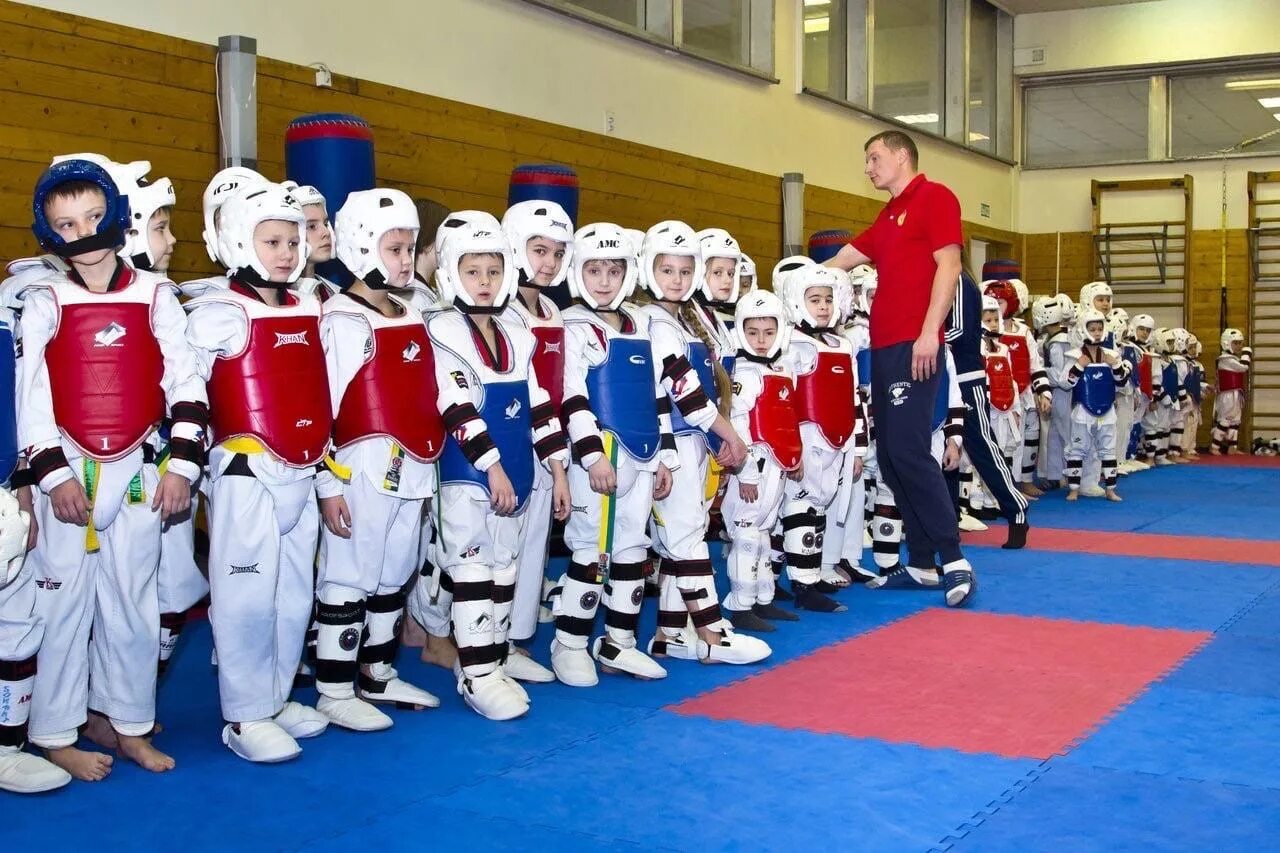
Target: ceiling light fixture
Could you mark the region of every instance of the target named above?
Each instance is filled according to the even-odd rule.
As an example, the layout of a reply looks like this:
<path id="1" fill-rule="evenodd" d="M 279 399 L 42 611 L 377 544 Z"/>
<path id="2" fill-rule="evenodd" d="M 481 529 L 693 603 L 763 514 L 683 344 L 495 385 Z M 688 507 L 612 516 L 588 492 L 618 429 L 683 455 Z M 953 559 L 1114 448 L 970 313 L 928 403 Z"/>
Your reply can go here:
<path id="1" fill-rule="evenodd" d="M 1257 99 L 1258 103 L 1265 109 L 1280 109 L 1280 97 L 1270 97 L 1268 98 L 1261 98 Z"/>
<path id="2" fill-rule="evenodd" d="M 896 121 L 910 125 L 936 123 L 940 116 L 936 113 L 929 113 L 927 114 L 919 114 L 897 115 L 893 117 Z"/>
<path id="3" fill-rule="evenodd" d="M 1280 88 L 1280 79 L 1272 78 L 1266 79 L 1242 80 L 1229 81 L 1225 84 L 1225 88 L 1231 90 L 1246 90 L 1259 89 Z"/>
<path id="4" fill-rule="evenodd" d="M 804 22 L 804 30 L 805 34 L 809 34 L 824 33 L 829 31 L 829 17 L 824 16 L 819 18 L 806 18 Z"/>

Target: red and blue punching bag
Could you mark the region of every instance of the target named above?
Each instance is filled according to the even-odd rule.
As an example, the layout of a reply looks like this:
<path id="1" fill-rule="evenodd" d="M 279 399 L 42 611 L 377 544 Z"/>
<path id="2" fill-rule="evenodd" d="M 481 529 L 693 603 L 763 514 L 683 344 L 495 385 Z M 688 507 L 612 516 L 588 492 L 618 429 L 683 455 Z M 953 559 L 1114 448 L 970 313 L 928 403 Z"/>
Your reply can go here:
<path id="1" fill-rule="evenodd" d="M 984 262 L 982 269 L 982 281 L 1017 279 L 1021 280 L 1020 265 L 1016 260 L 1002 259 L 995 259 Z"/>
<path id="2" fill-rule="evenodd" d="M 831 229 L 814 232 L 808 240 L 808 256 L 817 263 L 821 264 L 838 254 L 841 248 L 852 240 L 852 235 L 849 231 L 842 229 Z"/>
<path id="3" fill-rule="evenodd" d="M 326 199 L 326 209 L 331 220 L 351 191 L 372 189 L 375 184 L 374 137 L 368 123 L 356 116 L 336 112 L 300 116 L 289 123 L 285 138 L 285 170 L 287 177 L 301 185 L 315 186 Z M 342 264 L 335 260 L 321 265 L 320 274 L 342 285 L 348 284 L 352 277 Z"/>
<path id="4" fill-rule="evenodd" d="M 555 164 L 522 164 L 514 168 L 509 179 L 508 206 L 528 200 L 549 201 L 559 204 L 568 215 L 575 229 L 581 224 L 578 219 L 579 203 L 579 186 L 577 174 L 571 167 Z M 562 309 L 572 303 L 566 283 L 545 290 L 546 295 Z"/>
<path id="5" fill-rule="evenodd" d="M 519 202 L 530 200 L 552 201 L 558 204 L 566 211 L 574 225 L 578 228 L 579 184 L 576 172 L 570 167 L 554 164 L 522 164 L 514 168 L 510 177 L 507 204 L 511 206 Z"/>

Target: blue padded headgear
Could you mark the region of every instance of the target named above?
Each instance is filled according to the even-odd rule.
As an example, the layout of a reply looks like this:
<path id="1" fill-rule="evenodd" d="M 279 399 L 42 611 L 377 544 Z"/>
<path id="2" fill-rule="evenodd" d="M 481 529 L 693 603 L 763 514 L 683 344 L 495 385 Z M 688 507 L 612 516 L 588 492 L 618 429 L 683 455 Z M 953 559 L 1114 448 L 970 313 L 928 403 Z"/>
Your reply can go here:
<path id="1" fill-rule="evenodd" d="M 86 159 L 74 159 L 56 163 L 47 168 L 37 181 L 33 195 L 33 217 L 32 230 L 42 249 L 64 258 L 102 249 L 117 249 L 124 245 L 126 233 L 130 226 L 130 211 L 128 202 L 104 167 Z M 83 181 L 96 185 L 102 192 L 106 201 L 106 212 L 94 235 L 69 242 L 58 235 L 50 225 L 44 211 L 45 201 L 56 187 L 74 181 Z"/>

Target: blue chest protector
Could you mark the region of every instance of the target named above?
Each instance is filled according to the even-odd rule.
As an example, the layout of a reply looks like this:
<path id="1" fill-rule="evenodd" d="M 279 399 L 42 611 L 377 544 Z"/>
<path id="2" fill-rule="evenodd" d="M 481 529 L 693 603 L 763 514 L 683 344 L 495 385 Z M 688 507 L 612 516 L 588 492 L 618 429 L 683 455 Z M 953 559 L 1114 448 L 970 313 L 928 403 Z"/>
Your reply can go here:
<path id="1" fill-rule="evenodd" d="M 15 346 L 12 328 L 6 323 L 0 322 L 0 399 L 3 403 L 3 410 L 0 410 L 0 483 L 8 483 L 9 479 L 16 467 L 18 456 L 18 449 L 15 400 L 16 396 L 16 369 Z"/>
<path id="2" fill-rule="evenodd" d="M 653 353 L 648 339 L 614 338 L 609 343 L 606 358 L 601 364 L 588 369 L 586 383 L 592 411 L 603 430 L 611 433 L 629 455 L 643 461 L 650 461 L 659 450 L 660 432 L 655 394 Z"/>
<path id="3" fill-rule="evenodd" d="M 1200 369 L 1197 365 L 1191 364 L 1185 382 L 1185 387 L 1187 392 L 1190 397 L 1198 406 L 1202 400 L 1202 378 Z"/>
<path id="4" fill-rule="evenodd" d="M 856 365 L 858 377 L 858 382 L 860 386 L 868 386 L 871 382 L 871 349 L 868 347 L 858 351 L 855 356 Z"/>
<path id="5" fill-rule="evenodd" d="M 1086 411 L 1097 417 L 1103 416 L 1114 407 L 1116 395 L 1116 386 L 1112 368 L 1105 363 L 1090 363 L 1083 368 L 1083 373 L 1074 387 L 1072 394 L 1073 402 L 1084 407 Z"/>
<path id="6" fill-rule="evenodd" d="M 950 383 L 949 372 L 944 358 L 940 358 L 939 383 L 931 425 L 931 431 L 938 431 L 947 421 L 950 409 L 949 390 Z"/>
<path id="7" fill-rule="evenodd" d="M 719 406 L 719 393 L 714 371 L 712 356 L 706 344 L 699 340 L 688 343 L 686 357 L 696 372 L 703 391 L 713 406 Z M 696 434 L 704 436 L 712 453 L 718 452 L 721 442 L 719 437 L 704 431 L 688 423 L 681 414 L 673 398 L 672 403 L 672 428 L 675 435 Z"/>
<path id="8" fill-rule="evenodd" d="M 1128 380 L 1128 384 L 1134 388 L 1140 387 L 1140 380 L 1139 369 L 1141 361 L 1141 355 L 1138 349 L 1131 344 L 1125 344 L 1121 350 L 1121 357 L 1129 366 L 1130 371 Z"/>
<path id="9" fill-rule="evenodd" d="M 519 509 L 523 509 L 531 492 L 534 478 L 534 451 L 532 445 L 532 421 L 527 380 L 515 380 L 484 384 L 484 401 L 478 412 L 485 422 L 490 437 L 499 451 L 503 469 L 514 487 Z M 467 460 L 456 440 L 450 434 L 439 462 L 441 484 L 477 484 L 488 492 L 487 475 L 480 472 Z"/>
<path id="10" fill-rule="evenodd" d="M 1162 370 L 1162 383 L 1166 395 L 1173 399 L 1178 399 L 1180 385 L 1177 374 L 1177 367 L 1175 363 L 1170 360 L 1164 366 Z"/>

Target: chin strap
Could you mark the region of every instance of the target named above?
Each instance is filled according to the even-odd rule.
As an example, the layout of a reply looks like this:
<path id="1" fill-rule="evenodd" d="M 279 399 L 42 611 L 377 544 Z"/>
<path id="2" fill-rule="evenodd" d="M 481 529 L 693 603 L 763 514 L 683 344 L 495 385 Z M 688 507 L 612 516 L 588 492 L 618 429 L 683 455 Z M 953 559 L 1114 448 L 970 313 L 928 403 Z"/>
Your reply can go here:
<path id="1" fill-rule="evenodd" d="M 73 241 L 50 245 L 46 247 L 50 252 L 64 259 L 69 259 L 78 255 L 105 249 L 116 249 L 123 245 L 124 241 L 123 232 L 119 226 L 114 225 L 99 233 Z"/>
<path id="2" fill-rule="evenodd" d="M 250 286 L 272 288 L 283 290 L 287 290 L 292 282 L 279 283 L 266 280 L 254 269 L 250 267 L 237 269 L 229 271 L 228 277 Z"/>
<path id="3" fill-rule="evenodd" d="M 764 356 L 756 354 L 740 348 L 738 352 L 739 357 L 745 358 L 747 360 L 756 363 L 768 365 L 774 363 L 780 355 L 780 352 L 771 356 Z"/>

